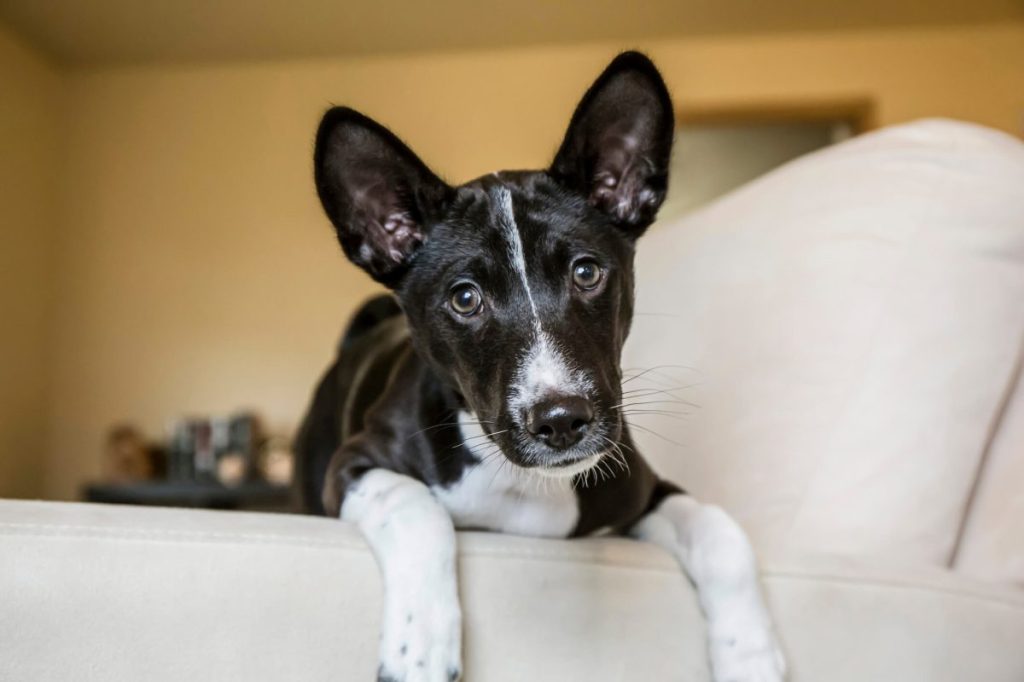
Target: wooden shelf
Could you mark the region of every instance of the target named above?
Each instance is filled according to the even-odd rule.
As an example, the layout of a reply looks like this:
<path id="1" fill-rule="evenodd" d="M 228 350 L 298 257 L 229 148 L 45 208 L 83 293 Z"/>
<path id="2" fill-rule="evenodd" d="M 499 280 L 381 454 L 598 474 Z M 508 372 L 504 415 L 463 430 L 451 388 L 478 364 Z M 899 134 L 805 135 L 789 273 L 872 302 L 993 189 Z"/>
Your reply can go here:
<path id="1" fill-rule="evenodd" d="M 270 511 L 290 511 L 290 488 L 259 481 L 248 482 L 231 487 L 212 482 L 165 482 L 161 481 L 132 484 L 89 484 L 83 488 L 83 497 L 87 502 L 175 507 Z"/>

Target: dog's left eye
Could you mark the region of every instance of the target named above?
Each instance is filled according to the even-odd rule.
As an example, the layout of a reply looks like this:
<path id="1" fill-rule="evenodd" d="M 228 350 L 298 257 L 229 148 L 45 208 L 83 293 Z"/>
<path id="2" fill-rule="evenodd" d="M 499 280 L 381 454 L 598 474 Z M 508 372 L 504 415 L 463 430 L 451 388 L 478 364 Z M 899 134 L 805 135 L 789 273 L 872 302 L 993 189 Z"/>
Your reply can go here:
<path id="1" fill-rule="evenodd" d="M 478 288 L 471 284 L 463 284 L 458 286 L 452 291 L 450 299 L 450 305 L 453 310 L 460 315 L 467 317 L 471 316 L 477 313 L 482 306 L 482 296 Z"/>
<path id="2" fill-rule="evenodd" d="M 592 259 L 587 258 L 576 261 L 573 265 L 572 273 L 574 284 L 582 290 L 591 290 L 597 287 L 600 283 L 603 277 L 604 272 L 597 262 Z"/>

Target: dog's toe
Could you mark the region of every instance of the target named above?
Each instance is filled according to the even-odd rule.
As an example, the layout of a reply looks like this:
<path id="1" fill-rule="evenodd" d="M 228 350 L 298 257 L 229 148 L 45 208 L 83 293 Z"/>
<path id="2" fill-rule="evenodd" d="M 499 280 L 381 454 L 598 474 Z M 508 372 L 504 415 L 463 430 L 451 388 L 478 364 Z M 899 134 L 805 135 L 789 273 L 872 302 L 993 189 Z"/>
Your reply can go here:
<path id="1" fill-rule="evenodd" d="M 786 678 L 786 665 L 783 653 L 772 631 L 766 628 L 745 628 L 741 631 L 717 635 L 710 641 L 710 654 L 714 682 L 783 682 Z"/>
<path id="2" fill-rule="evenodd" d="M 461 677 L 461 616 L 457 603 L 446 603 L 442 602 L 431 603 L 402 615 L 393 617 L 386 622 L 381 643 L 381 664 L 378 682 L 457 682 Z"/>

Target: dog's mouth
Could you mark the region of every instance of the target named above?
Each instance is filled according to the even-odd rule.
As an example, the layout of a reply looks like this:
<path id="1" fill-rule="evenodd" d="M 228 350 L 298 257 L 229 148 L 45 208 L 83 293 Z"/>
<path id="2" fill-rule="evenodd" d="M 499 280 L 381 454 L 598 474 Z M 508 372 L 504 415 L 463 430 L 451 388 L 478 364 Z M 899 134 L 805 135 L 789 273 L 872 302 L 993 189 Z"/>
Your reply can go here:
<path id="1" fill-rule="evenodd" d="M 508 429 L 498 443 L 507 458 L 518 466 L 536 471 L 540 475 L 552 478 L 570 478 L 599 466 L 606 457 L 610 456 L 616 460 L 620 459 L 621 447 L 618 442 L 621 431 L 621 424 L 614 420 L 599 420 L 580 442 L 567 449 L 556 449 L 540 443 L 522 428 L 513 427 Z"/>
<path id="2" fill-rule="evenodd" d="M 545 477 L 558 479 L 569 478 L 582 474 L 598 466 L 607 451 L 601 451 L 596 453 L 567 457 L 559 461 L 535 467 L 536 472 Z"/>
<path id="3" fill-rule="evenodd" d="M 515 467 L 531 471 L 546 478 L 567 479 L 586 474 L 595 468 L 609 472 L 619 468 L 626 468 L 624 451 L 625 447 L 619 443 L 622 432 L 622 423 L 615 411 L 599 414 L 592 427 L 579 442 L 567 448 L 551 447 L 541 442 L 521 424 L 505 415 L 498 415 L 494 418 L 480 417 L 478 421 L 474 413 L 464 412 L 460 416 L 463 434 L 471 450 L 482 451 L 487 458 L 499 451 Z M 488 443 L 492 447 L 489 451 L 484 445 Z"/>

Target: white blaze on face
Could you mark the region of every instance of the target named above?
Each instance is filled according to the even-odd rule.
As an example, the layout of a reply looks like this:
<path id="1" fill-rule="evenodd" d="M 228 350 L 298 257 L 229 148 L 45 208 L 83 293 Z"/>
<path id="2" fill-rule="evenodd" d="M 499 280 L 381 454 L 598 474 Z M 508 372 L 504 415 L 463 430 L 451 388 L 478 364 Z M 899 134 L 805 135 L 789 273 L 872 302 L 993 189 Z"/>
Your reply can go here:
<path id="1" fill-rule="evenodd" d="M 524 410 L 549 394 L 586 395 L 593 387 L 592 382 L 581 372 L 572 366 L 551 337 L 544 331 L 530 285 L 524 251 L 519 229 L 514 216 L 511 193 L 506 187 L 498 187 L 492 196 L 497 216 L 508 246 L 509 260 L 522 285 L 528 301 L 532 317 L 533 340 L 515 375 L 508 399 L 512 418 L 522 426 Z"/>
<path id="2" fill-rule="evenodd" d="M 594 387 L 587 377 L 572 367 L 547 334 L 541 331 L 535 338 L 532 346 L 517 370 L 511 388 L 509 399 L 509 405 L 513 419 L 518 423 L 522 422 L 524 410 L 550 395 L 586 395 Z"/>
<path id="3" fill-rule="evenodd" d="M 553 347 L 551 341 L 546 334 L 541 333 L 539 339 L 533 346 L 530 356 L 524 364 L 525 383 L 539 390 L 551 389 L 555 390 L 571 381 L 571 375 L 564 359 Z"/>
<path id="4" fill-rule="evenodd" d="M 524 251 L 518 226 L 515 220 L 511 194 L 507 187 L 499 187 L 492 199 L 496 205 L 498 218 L 508 246 L 509 258 L 513 269 L 520 279 L 527 297 L 531 311 L 534 330 L 538 336 L 542 330 L 537 310 L 528 279 Z"/>

